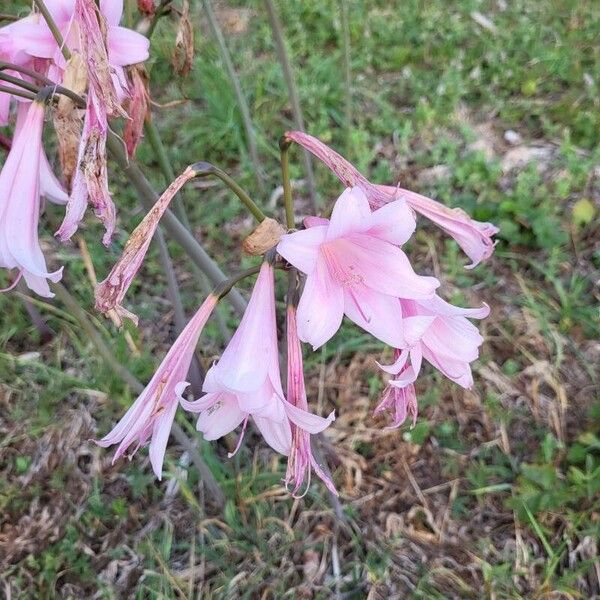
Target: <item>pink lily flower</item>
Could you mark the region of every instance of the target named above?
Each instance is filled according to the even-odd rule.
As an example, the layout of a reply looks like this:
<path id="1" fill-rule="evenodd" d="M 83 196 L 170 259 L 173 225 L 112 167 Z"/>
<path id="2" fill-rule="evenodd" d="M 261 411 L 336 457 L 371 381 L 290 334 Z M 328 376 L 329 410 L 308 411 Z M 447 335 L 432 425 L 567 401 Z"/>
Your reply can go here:
<path id="1" fill-rule="evenodd" d="M 19 274 L 14 284 L 23 276 L 29 288 L 43 297 L 53 297 L 47 280 L 58 282 L 62 275 L 62 267 L 54 272 L 48 272 L 38 237 L 38 223 L 40 211 L 40 159 L 42 152 L 42 134 L 45 108 L 43 103 L 33 101 L 29 106 L 21 131 L 15 138 L 0 175 L 0 267 L 19 270 Z"/>
<path id="2" fill-rule="evenodd" d="M 113 459 L 113 463 L 126 452 L 133 442 L 137 442 L 131 456 L 151 438 L 149 452 L 152 468 L 158 479 L 162 479 L 162 468 L 168 439 L 176 410 L 183 391 L 188 385 L 185 379 L 189 370 L 195 348 L 204 326 L 218 302 L 218 297 L 211 293 L 176 340 L 147 386 L 112 431 L 96 443 L 103 447 L 119 444 Z"/>
<path id="3" fill-rule="evenodd" d="M 292 423 L 292 441 L 285 480 L 286 486 L 293 486 L 291 494 L 296 496 L 304 481 L 308 475 L 308 481 L 305 492 L 309 490 L 311 467 L 324 483 L 331 493 L 338 495 L 333 483 L 317 462 L 312 453 L 309 433 L 296 425 Z M 308 407 L 304 380 L 302 352 L 297 332 L 297 320 L 296 316 L 297 310 L 295 306 L 289 305 L 287 311 L 287 399 L 291 404 L 300 409 L 307 411 Z"/>
<path id="4" fill-rule="evenodd" d="M 398 298 L 421 300 L 430 298 L 439 284 L 438 279 L 416 275 L 403 251 L 398 247 L 409 239 L 416 226 L 411 211 L 403 200 L 393 201 L 372 213 L 366 194 L 359 186 L 345 191 L 336 201 L 330 221 L 323 219 L 309 219 L 307 229 L 282 236 L 277 248 L 280 255 L 306 275 L 306 283 L 298 307 L 298 331 L 300 340 L 311 343 L 314 350 L 330 339 L 340 327 L 344 315 L 380 340 L 395 347 L 404 347 L 401 306 Z"/>
<path id="5" fill-rule="evenodd" d="M 289 455 L 293 443 L 290 422 L 309 433 L 317 433 L 325 429 L 334 418 L 333 413 L 326 418 L 319 417 L 293 405 L 285 399 L 280 379 L 275 307 L 273 266 L 265 262 L 261 267 L 250 301 L 238 328 L 220 359 L 207 373 L 203 388 L 205 395 L 195 401 L 190 402 L 182 399 L 182 406 L 188 411 L 199 413 L 197 428 L 207 440 L 215 440 L 227 434 L 243 423 L 243 428 L 236 451 L 240 445 L 249 417 L 251 417 L 266 441 L 274 450 L 284 455 Z"/>
<path id="6" fill-rule="evenodd" d="M 448 303 L 437 296 L 424 301 L 402 300 L 405 339 L 408 347 L 401 351 L 393 365 L 381 368 L 387 372 L 400 377 L 391 381 L 391 385 L 401 388 L 413 383 L 419 375 L 423 357 L 448 378 L 464 388 L 472 388 L 473 382 L 470 364 L 479 357 L 479 347 L 483 342 L 483 338 L 476 327 L 466 317 L 481 319 L 489 315 L 489 306 L 485 304 L 479 308 L 461 308 Z"/>
<path id="7" fill-rule="evenodd" d="M 494 244 L 492 237 L 500 231 L 491 223 L 475 221 L 459 208 L 451 208 L 417 193 L 398 187 L 372 184 L 349 162 L 328 146 L 313 136 L 297 131 L 286 132 L 284 137 L 290 141 L 294 141 L 317 157 L 348 187 L 360 187 L 367 197 L 372 208 L 377 209 L 402 197 L 410 207 L 436 224 L 455 240 L 473 262 L 465 268 L 473 268 L 482 261 L 488 259 L 493 252 Z"/>
<path id="8" fill-rule="evenodd" d="M 148 57 L 149 41 L 143 35 L 118 25 L 123 12 L 123 0 L 100 0 L 100 12 L 106 20 L 106 32 L 109 63 L 120 81 L 125 81 L 121 67 L 145 61 Z M 31 16 L 11 24 L 15 47 L 35 57 L 51 59 L 61 72 L 66 66 L 66 62 L 51 32 L 42 16 L 37 13 Z M 45 3 L 64 39 L 67 47 L 71 50 L 84 51 L 77 22 L 74 17 L 77 0 L 46 0 Z"/>

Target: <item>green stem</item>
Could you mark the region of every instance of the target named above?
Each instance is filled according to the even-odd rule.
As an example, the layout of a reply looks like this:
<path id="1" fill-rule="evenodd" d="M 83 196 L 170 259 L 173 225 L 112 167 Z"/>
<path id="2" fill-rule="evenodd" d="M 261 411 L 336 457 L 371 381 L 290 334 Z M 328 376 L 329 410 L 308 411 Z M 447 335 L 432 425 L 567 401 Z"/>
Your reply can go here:
<path id="1" fill-rule="evenodd" d="M 294 206 L 291 185 L 289 174 L 289 150 L 291 143 L 283 138 L 280 141 L 280 157 L 285 209 L 287 229 L 295 229 Z"/>
<path id="2" fill-rule="evenodd" d="M 37 93 L 39 90 L 38 86 L 35 85 L 16 77 L 0 72 L 0 80 L 9 83 L 11 83 L 21 88 L 34 93 Z"/>
<path id="3" fill-rule="evenodd" d="M 213 175 L 220 179 L 232 190 L 248 210 L 255 218 L 258 222 L 262 222 L 266 217 L 260 209 L 242 188 L 226 173 L 217 167 L 207 162 L 202 161 L 192 165 L 192 169 L 196 172 L 198 176 L 206 176 Z"/>
<path id="4" fill-rule="evenodd" d="M 30 100 L 35 100 L 36 94 L 28 92 L 23 90 L 19 90 L 12 87 L 0 85 L 0 93 L 5 93 Z"/>
<path id="5" fill-rule="evenodd" d="M 301 131 L 305 131 L 302 111 L 297 87 L 292 68 L 286 48 L 284 37 L 283 28 L 276 8 L 272 0 L 265 0 L 265 4 L 267 11 L 278 57 L 281 66 L 289 96 L 296 128 Z M 305 150 L 303 153 L 308 182 L 308 188 L 310 200 L 310 206 L 313 213 L 316 214 L 316 187 L 314 177 L 312 159 L 309 152 Z"/>
<path id="6" fill-rule="evenodd" d="M 265 189 L 262 166 L 259 157 L 255 138 L 255 134 L 248 104 L 244 95 L 239 78 L 234 66 L 222 32 L 213 11 L 210 0 L 202 0 L 211 31 L 217 42 L 224 65 L 231 81 L 238 105 L 240 109 L 247 140 L 249 153 L 254 166 L 260 191 L 264 193 Z"/>
<path id="7" fill-rule="evenodd" d="M 61 51 L 65 59 L 69 60 L 71 56 L 70 50 L 66 45 L 62 35 L 57 25 L 43 0 L 33 0 L 47 24 Z"/>
<path id="8" fill-rule="evenodd" d="M 111 371 L 116 374 L 138 395 L 144 391 L 145 387 L 133 374 L 120 363 L 95 327 L 86 313 L 75 299 L 62 284 L 56 283 L 52 286 L 55 293 L 68 309 L 71 315 L 75 317 L 82 329 L 95 346 L 98 352 Z M 217 481 L 195 446 L 178 424 L 174 422 L 172 428 L 172 433 L 176 438 L 188 451 L 204 482 L 215 501 L 215 505 L 222 506 L 225 501 L 225 497 Z"/>
<path id="9" fill-rule="evenodd" d="M 190 232 L 177 218 L 172 211 L 167 210 L 162 218 L 162 224 L 169 233 L 181 246 L 191 259 L 206 275 L 213 285 L 219 284 L 226 279 L 225 275 L 214 261 L 206 252 Z M 112 156 L 136 190 L 141 201 L 147 209 L 151 209 L 157 200 L 158 196 L 135 161 L 129 160 L 125 152 L 120 139 L 110 131 L 107 140 L 107 147 Z M 230 300 L 235 309 L 239 314 L 243 314 L 247 303 L 237 290 L 233 290 L 230 296 Z"/>

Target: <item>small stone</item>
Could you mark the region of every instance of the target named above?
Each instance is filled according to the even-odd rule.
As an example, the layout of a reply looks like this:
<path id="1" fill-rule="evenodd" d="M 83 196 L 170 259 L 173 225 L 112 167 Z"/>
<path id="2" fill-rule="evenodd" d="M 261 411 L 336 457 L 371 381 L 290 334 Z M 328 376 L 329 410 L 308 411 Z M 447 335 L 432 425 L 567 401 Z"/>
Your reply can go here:
<path id="1" fill-rule="evenodd" d="M 513 130 L 506 130 L 504 133 L 504 139 L 508 144 L 513 145 L 517 145 L 521 143 L 522 139 L 521 135 Z"/>

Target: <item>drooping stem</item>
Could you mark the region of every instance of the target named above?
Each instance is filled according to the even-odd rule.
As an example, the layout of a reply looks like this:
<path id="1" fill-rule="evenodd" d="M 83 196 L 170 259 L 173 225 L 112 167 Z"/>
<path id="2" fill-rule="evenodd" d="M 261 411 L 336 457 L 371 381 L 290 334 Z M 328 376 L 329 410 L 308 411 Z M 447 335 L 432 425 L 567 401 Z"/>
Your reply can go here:
<path id="1" fill-rule="evenodd" d="M 294 121 L 297 129 L 304 131 L 304 121 L 298 91 L 293 72 L 286 48 L 282 24 L 274 4 L 272 0 L 265 0 L 265 4 L 267 11 L 275 43 L 276 50 L 283 73 L 291 104 Z M 311 210 L 315 215 L 317 210 L 316 205 L 316 187 L 314 177 L 312 161 L 310 154 L 304 150 L 305 169 L 306 169 Z"/>
<path id="2" fill-rule="evenodd" d="M 191 259 L 206 275 L 211 282 L 215 285 L 224 281 L 226 277 L 219 267 L 196 240 L 190 232 L 177 218 L 172 211 L 167 210 L 162 218 L 161 223 L 169 233 L 181 246 Z M 120 140 L 114 133 L 108 132 L 107 147 L 112 156 L 136 190 L 141 201 L 147 209 L 151 209 L 157 200 L 158 196 L 144 175 L 135 161 L 128 159 Z M 237 290 L 232 290 L 230 300 L 235 309 L 239 314 L 243 314 L 247 303 Z"/>
<path id="3" fill-rule="evenodd" d="M 202 161 L 194 164 L 192 167 L 198 176 L 215 176 L 225 183 L 236 195 L 258 222 L 262 222 L 266 218 L 264 214 L 260 209 L 248 195 L 229 175 L 219 168 L 207 162 Z"/>
<path id="4" fill-rule="evenodd" d="M 343 54 L 344 73 L 345 85 L 345 122 L 347 136 L 346 139 L 346 152 L 349 153 L 351 148 L 352 100 L 352 85 L 351 62 L 351 53 L 348 8 L 346 0 L 339 0 L 341 15 Z"/>
<path id="5" fill-rule="evenodd" d="M 247 140 L 249 153 L 256 172 L 257 181 L 261 192 L 265 189 L 262 166 L 259 157 L 256 142 L 254 129 L 248 104 L 244 95 L 239 78 L 234 66 L 222 32 L 213 11 L 210 0 L 203 0 L 203 4 L 211 31 L 217 42 L 224 65 L 231 81 L 238 105 L 240 109 Z"/>
<path id="6" fill-rule="evenodd" d="M 294 207 L 293 200 L 290 177 L 289 176 L 289 149 L 292 143 L 282 138 L 280 141 L 280 157 L 283 189 L 284 193 L 284 200 L 286 219 L 286 224 L 288 229 L 293 229 L 295 226 Z"/>
<path id="7" fill-rule="evenodd" d="M 34 0 L 34 2 L 47 24 L 63 55 L 66 60 L 69 60 L 71 56 L 70 50 L 66 45 L 63 37 L 57 25 L 43 0 Z"/>
<path id="8" fill-rule="evenodd" d="M 63 285 L 56 282 L 53 286 L 53 290 L 59 298 L 65 305 L 94 345 L 102 358 L 112 371 L 120 378 L 137 394 L 142 393 L 145 387 L 134 375 L 119 362 L 91 321 L 86 313 Z M 195 446 L 178 424 L 174 422 L 172 426 L 172 431 L 177 440 L 186 448 L 198 470 L 202 479 L 215 501 L 216 505 L 221 506 L 225 501 L 225 497 L 217 481 Z"/>

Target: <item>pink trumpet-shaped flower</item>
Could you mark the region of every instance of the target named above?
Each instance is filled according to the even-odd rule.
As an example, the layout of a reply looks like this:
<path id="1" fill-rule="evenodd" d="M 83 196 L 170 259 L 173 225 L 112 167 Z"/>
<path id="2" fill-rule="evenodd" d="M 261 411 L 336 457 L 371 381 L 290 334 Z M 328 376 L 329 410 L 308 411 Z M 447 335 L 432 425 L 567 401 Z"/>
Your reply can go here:
<path id="1" fill-rule="evenodd" d="M 275 309 L 273 266 L 265 262 L 261 267 L 250 301 L 239 326 L 220 359 L 207 373 L 203 388 L 205 395 L 193 402 L 182 399 L 181 403 L 186 410 L 199 413 L 197 428 L 207 440 L 216 440 L 244 423 L 240 443 L 249 417 L 253 419 L 265 440 L 274 450 L 284 455 L 289 455 L 292 445 L 291 422 L 309 433 L 317 433 L 325 429 L 334 418 L 332 413 L 327 419 L 314 415 L 285 400 L 280 379 Z"/>
<path id="2" fill-rule="evenodd" d="M 113 463 L 126 452 L 132 443 L 137 442 L 132 455 L 151 438 L 149 454 L 153 470 L 160 481 L 162 474 L 162 469 L 167 442 L 178 403 L 182 392 L 188 384 L 185 379 L 189 370 L 195 348 L 204 326 L 218 302 L 218 297 L 211 293 L 176 340 L 147 386 L 112 431 L 96 443 L 103 447 L 119 444 L 113 459 Z"/>
<path id="3" fill-rule="evenodd" d="M 425 299 L 432 296 L 439 283 L 436 278 L 419 276 L 413 270 L 407 257 L 397 246 L 406 242 L 414 230 L 415 224 L 410 211 L 403 200 L 394 201 L 372 213 L 363 189 L 356 187 L 345 191 L 336 201 L 330 221 L 323 219 L 308 219 L 309 228 L 283 236 L 276 249 L 286 260 L 308 276 L 298 307 L 298 332 L 301 340 L 312 344 L 315 349 L 331 338 L 339 328 L 344 314 L 361 327 L 382 341 L 395 347 L 404 347 L 401 306 L 397 298 Z"/>
<path id="4" fill-rule="evenodd" d="M 41 296 L 53 297 L 48 284 L 48 279 L 55 282 L 61 280 L 62 268 L 52 273 L 48 272 L 38 237 L 38 223 L 40 211 L 40 164 L 42 152 L 42 132 L 44 120 L 44 104 L 36 101 L 30 104 L 21 130 L 15 138 L 0 175 L 0 267 L 19 270 L 19 276 L 23 276 L 29 288 Z"/>
<path id="5" fill-rule="evenodd" d="M 393 386 L 404 387 L 413 383 L 418 376 L 423 357 L 448 378 L 465 388 L 470 388 L 473 384 L 470 363 L 479 357 L 479 347 L 484 341 L 478 330 L 467 318 L 485 318 L 489 313 L 489 307 L 485 304 L 479 308 L 462 308 L 454 306 L 436 296 L 425 301 L 401 300 L 404 319 L 404 330 L 407 347 L 399 353 L 394 364 L 383 368 L 387 372 L 398 377 L 390 382 Z"/>
<path id="6" fill-rule="evenodd" d="M 472 268 L 491 256 L 494 247 L 493 236 L 500 230 L 491 223 L 480 222 L 470 218 L 461 208 L 451 208 L 417 193 L 398 187 L 372 184 L 348 161 L 321 141 L 314 137 L 299 131 L 292 131 L 285 134 L 285 139 L 296 142 L 318 158 L 348 187 L 360 187 L 367 197 L 372 208 L 377 209 L 399 198 L 404 199 L 411 208 L 432 221 L 454 239 L 473 262 L 465 268 Z"/>
<path id="7" fill-rule="evenodd" d="M 337 491 L 331 480 L 316 461 L 312 453 L 309 433 L 296 425 L 292 423 L 292 442 L 289 456 L 285 482 L 287 486 L 292 486 L 292 494 L 296 496 L 308 474 L 307 491 L 310 483 L 310 473 L 311 467 L 332 493 L 337 495 Z M 307 411 L 308 407 L 304 380 L 302 352 L 297 330 L 296 307 L 289 305 L 287 311 L 287 399 L 291 404 L 300 409 Z"/>
<path id="8" fill-rule="evenodd" d="M 119 26 L 119 22 L 123 12 L 123 0 L 100 0 L 99 9 L 106 21 L 106 35 L 109 63 L 119 81 L 124 81 L 121 67 L 145 61 L 148 57 L 149 40 L 135 31 Z M 35 14 L 11 24 L 14 49 L 23 51 L 31 56 L 50 59 L 58 66 L 59 70 L 64 70 L 66 63 L 52 33 L 41 15 Z M 77 0 L 45 0 L 45 4 L 57 25 L 64 39 L 66 46 L 71 50 L 84 51 L 85 39 L 80 37 L 79 25 L 74 18 Z"/>

